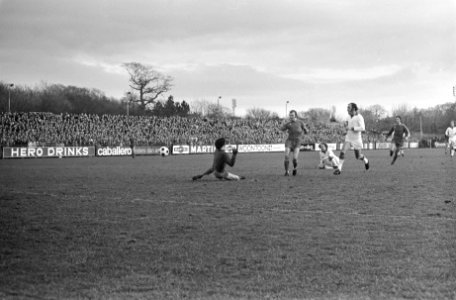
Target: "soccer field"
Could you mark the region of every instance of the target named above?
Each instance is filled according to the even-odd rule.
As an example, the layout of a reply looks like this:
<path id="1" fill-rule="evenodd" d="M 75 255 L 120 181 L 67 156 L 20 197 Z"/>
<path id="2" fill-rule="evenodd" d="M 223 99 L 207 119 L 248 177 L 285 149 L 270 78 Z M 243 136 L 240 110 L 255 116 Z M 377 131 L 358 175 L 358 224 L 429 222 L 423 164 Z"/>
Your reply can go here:
<path id="1" fill-rule="evenodd" d="M 372 168 L 365 172 L 363 162 L 355 160 L 353 152 L 347 153 L 342 175 L 334 176 L 331 170 L 317 170 L 318 152 L 301 152 L 298 176 L 283 177 L 283 154 L 239 154 L 235 167 L 228 170 L 248 178 L 237 182 L 219 181 L 210 175 L 193 183 L 191 176 L 204 172 L 212 163 L 212 155 L 97 158 L 0 160 L 0 299 L 323 299 L 456 299 L 456 205 L 455 190 L 456 160 L 444 155 L 444 150 L 410 149 L 391 166 L 388 150 L 366 151 Z"/>

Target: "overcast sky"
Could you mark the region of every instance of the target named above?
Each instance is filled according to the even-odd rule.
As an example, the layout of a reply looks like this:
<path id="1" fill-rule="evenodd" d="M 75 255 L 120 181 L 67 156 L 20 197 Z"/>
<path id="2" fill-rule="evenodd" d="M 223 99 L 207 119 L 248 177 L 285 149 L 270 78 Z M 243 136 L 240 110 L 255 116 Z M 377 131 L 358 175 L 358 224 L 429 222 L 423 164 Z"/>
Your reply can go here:
<path id="1" fill-rule="evenodd" d="M 378 103 L 389 110 L 401 106 L 425 108 L 455 100 L 452 89 L 456 82 L 456 0 L 193 0 L 0 0 L 0 80 L 20 85 L 35 86 L 43 82 L 99 89 L 106 94 L 120 99 L 128 90 L 128 75 L 121 65 L 126 62 L 137 62 L 153 66 L 159 71 L 174 78 L 172 94 L 177 101 L 207 100 L 216 102 L 221 95 L 220 104 L 231 109 L 232 99 L 237 99 L 237 114 L 242 114 L 246 109 L 256 107 L 275 111 L 283 117 L 288 100 L 288 109 L 329 108 L 336 106 L 338 111 L 344 112 L 347 103 L 353 101 L 364 107 Z"/>

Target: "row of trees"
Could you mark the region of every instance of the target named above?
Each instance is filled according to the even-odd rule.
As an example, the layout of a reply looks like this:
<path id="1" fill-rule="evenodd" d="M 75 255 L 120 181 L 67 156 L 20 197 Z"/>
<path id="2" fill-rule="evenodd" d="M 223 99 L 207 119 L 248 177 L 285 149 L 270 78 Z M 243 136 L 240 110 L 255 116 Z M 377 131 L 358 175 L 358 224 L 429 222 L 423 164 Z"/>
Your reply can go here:
<path id="1" fill-rule="evenodd" d="M 154 106 L 151 112 L 154 115 L 162 117 L 179 116 L 185 117 L 190 115 L 190 106 L 184 99 L 180 104 L 179 102 L 175 102 L 173 96 L 169 96 L 167 101 L 163 103 L 163 102 L 158 101 Z"/>
<path id="2" fill-rule="evenodd" d="M 12 87 L 8 84 L 0 82 L 0 111 L 7 112 L 10 103 L 11 111 L 16 112 L 45 112 L 60 113 L 64 112 L 71 113 L 117 114 L 123 112 L 122 104 L 114 99 L 106 97 L 103 92 L 95 89 L 80 88 L 73 86 L 66 86 L 59 84 L 52 84 L 42 83 L 34 88 L 16 85 Z"/>
<path id="3" fill-rule="evenodd" d="M 133 97 L 125 97 L 119 101 L 118 99 L 107 96 L 99 90 L 71 86 L 67 86 L 60 84 L 52 84 L 42 83 L 34 88 L 23 86 L 12 86 L 0 81 L 0 112 L 7 112 L 9 108 L 14 112 L 38 112 L 65 113 L 78 114 L 82 113 L 93 114 L 105 114 L 120 115 L 128 113 L 134 115 L 147 115 L 168 116 L 175 115 L 186 116 L 190 114 L 190 105 L 184 101 L 176 103 L 171 95 L 166 101 L 156 101 L 154 106 L 145 108 L 140 104 L 135 101 L 129 101 L 129 98 L 136 99 Z"/>
<path id="4" fill-rule="evenodd" d="M 233 111 L 221 105 L 202 100 L 193 102 L 191 107 L 185 100 L 176 102 L 171 94 L 163 101 L 172 88 L 172 78 L 156 71 L 153 67 L 134 62 L 123 64 L 130 77 L 129 82 L 130 91 L 121 99 L 109 98 L 100 90 L 54 84 L 43 83 L 33 88 L 21 86 L 16 86 L 0 81 L 0 111 L 6 112 L 11 105 L 11 111 L 30 112 L 47 112 L 58 113 L 117 114 L 169 116 L 175 115 L 184 116 L 199 116 L 209 118 L 232 118 L 234 114 L 234 105 Z M 374 105 L 360 109 L 365 121 L 368 134 L 377 135 L 390 128 L 395 115 L 400 115 L 404 123 L 414 132 L 439 135 L 445 130 L 451 120 L 456 120 L 456 103 L 448 103 L 425 109 L 411 109 L 406 106 L 399 107 L 392 112 L 392 116 L 388 115 L 386 110 L 380 105 Z M 298 112 L 299 116 L 314 124 L 319 123 L 336 122 L 334 106 L 331 110 L 316 108 L 303 112 Z M 279 119 L 277 114 L 261 108 L 252 108 L 247 111 L 247 118 L 260 120 Z"/>
<path id="5" fill-rule="evenodd" d="M 121 100 L 106 97 L 101 91 L 97 90 L 57 84 L 42 84 L 34 88 L 18 86 L 12 87 L 5 83 L 0 82 L 0 111 L 6 112 L 8 108 L 8 99 L 11 95 L 11 110 L 18 112 L 34 112 L 105 114 L 113 114 L 120 115 L 127 114 L 127 97 Z M 366 121 L 367 134 L 377 135 L 389 129 L 394 121 L 394 116 L 399 115 L 412 132 L 426 134 L 440 135 L 444 132 L 451 120 L 456 120 L 456 103 L 446 103 L 426 109 L 409 108 L 405 106 L 397 107 L 390 116 L 380 104 L 361 108 L 360 111 Z M 232 111 L 225 107 L 206 101 L 196 101 L 191 105 L 184 100 L 180 102 L 175 102 L 173 96 L 168 96 L 167 101 L 157 101 L 149 102 L 145 109 L 141 103 L 133 101 L 128 102 L 130 115 L 183 116 L 198 116 L 210 118 L 232 118 Z M 304 112 L 298 112 L 300 117 L 312 123 L 323 123 L 338 122 L 334 118 L 334 110 L 314 108 Z M 246 118 L 261 120 L 274 119 L 280 119 L 277 114 L 261 108 L 252 108 L 247 111 Z"/>
<path id="6" fill-rule="evenodd" d="M 394 121 L 395 116 L 400 116 L 404 124 L 406 124 L 413 133 L 429 135 L 442 136 L 452 120 L 456 120 L 456 103 L 451 102 L 424 109 L 415 108 L 411 109 L 405 105 L 398 107 L 393 110 L 391 115 L 387 114 L 385 109 L 379 105 L 374 105 L 360 110 L 365 120 L 366 126 L 370 133 L 375 135 L 390 129 Z"/>

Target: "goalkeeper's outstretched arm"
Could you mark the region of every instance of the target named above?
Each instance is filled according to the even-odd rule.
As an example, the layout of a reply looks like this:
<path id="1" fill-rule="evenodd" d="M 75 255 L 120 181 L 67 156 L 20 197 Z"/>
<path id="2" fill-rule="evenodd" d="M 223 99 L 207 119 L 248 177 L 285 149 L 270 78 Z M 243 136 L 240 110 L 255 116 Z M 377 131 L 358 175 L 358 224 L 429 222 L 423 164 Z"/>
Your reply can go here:
<path id="1" fill-rule="evenodd" d="M 235 163 L 238 151 L 237 148 L 234 148 L 232 151 L 233 155 L 232 153 L 231 159 L 227 160 L 227 162 L 226 162 L 229 166 L 233 167 Z"/>

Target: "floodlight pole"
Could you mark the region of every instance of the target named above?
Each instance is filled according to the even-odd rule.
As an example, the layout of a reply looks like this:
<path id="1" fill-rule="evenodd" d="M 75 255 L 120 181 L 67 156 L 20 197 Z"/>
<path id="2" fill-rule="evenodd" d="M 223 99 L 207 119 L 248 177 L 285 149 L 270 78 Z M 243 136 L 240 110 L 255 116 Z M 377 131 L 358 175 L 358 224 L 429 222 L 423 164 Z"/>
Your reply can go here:
<path id="1" fill-rule="evenodd" d="M 129 103 L 131 99 L 131 92 L 127 92 L 127 96 L 126 109 L 127 119 L 129 116 Z"/>
<path id="2" fill-rule="evenodd" d="M 285 112 L 285 119 L 287 117 L 288 111 L 288 107 L 289 101 L 286 101 L 286 105 L 285 109 L 286 107 Z"/>
<path id="3" fill-rule="evenodd" d="M 422 117 L 421 112 L 419 117 L 420 125 L 420 139 L 424 138 L 423 137 L 423 133 L 422 122 Z"/>
<path id="4" fill-rule="evenodd" d="M 11 98 L 10 94 L 11 94 L 10 92 L 11 88 L 15 85 L 12 83 L 11 82 L 8 86 L 8 113 L 11 113 Z"/>
<path id="5" fill-rule="evenodd" d="M 232 106 L 233 116 L 235 116 L 235 109 L 237 106 L 237 100 L 233 98 L 232 101 Z"/>

